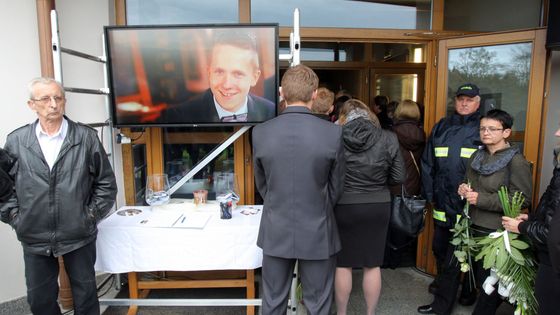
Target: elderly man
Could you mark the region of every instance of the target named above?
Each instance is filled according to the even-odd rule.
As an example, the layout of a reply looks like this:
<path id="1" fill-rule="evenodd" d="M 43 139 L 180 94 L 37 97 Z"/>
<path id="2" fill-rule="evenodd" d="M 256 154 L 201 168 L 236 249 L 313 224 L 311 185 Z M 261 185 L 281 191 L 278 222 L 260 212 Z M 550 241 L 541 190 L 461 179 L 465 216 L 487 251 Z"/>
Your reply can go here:
<path id="1" fill-rule="evenodd" d="M 430 292 L 435 294 L 434 300 L 431 304 L 418 307 L 418 312 L 424 314 L 449 314 L 454 304 L 460 281 L 456 274 L 446 272 L 446 268 L 455 267 L 450 265 L 450 261 L 453 257 L 454 246 L 449 243 L 453 234 L 450 230 L 461 214 L 464 206 L 464 202 L 457 193 L 457 188 L 464 178 L 468 159 L 481 146 L 479 131 L 480 114 L 478 110 L 480 105 L 479 89 L 475 84 L 468 83 L 462 85 L 457 89 L 455 99 L 455 112 L 451 115 L 440 120 L 433 128 L 424 151 L 421 162 L 423 191 L 426 198 L 433 205 L 434 233 L 432 248 L 435 256 L 438 273 L 436 280 L 430 285 Z M 473 289 L 466 278 L 462 292 L 463 304 L 474 304 Z"/>
<path id="2" fill-rule="evenodd" d="M 2 221 L 11 225 L 23 247 L 28 301 L 33 314 L 62 314 L 57 302 L 58 290 L 58 257 L 63 256 L 66 271 L 69 277 L 74 301 L 74 314 L 100 314 L 95 277 L 94 265 L 96 258 L 95 240 L 97 233 L 97 223 L 107 215 L 114 203 L 117 190 L 115 178 L 106 154 L 93 128 L 71 121 L 64 114 L 66 100 L 62 85 L 51 78 L 36 78 L 29 83 L 30 98 L 28 102 L 29 108 L 36 112 L 38 119 L 34 122 L 19 128 L 8 135 L 5 148 L 16 161 L 10 172 L 15 182 L 15 192 L 8 202 L 2 204 L 0 212 Z"/>
<path id="3" fill-rule="evenodd" d="M 252 134 L 254 158 L 255 183 L 264 201 L 264 206 L 257 243 L 263 250 L 262 276 L 263 282 L 263 314 L 272 315 L 285 314 L 294 265 L 297 260 L 302 283 L 304 303 L 310 315 L 329 314 L 333 293 L 335 265 L 335 255 L 341 247 L 333 209 L 343 189 L 345 168 L 343 143 L 341 136 L 341 127 L 312 115 L 311 108 L 318 84 L 318 76 L 310 69 L 302 64 L 288 69 L 282 79 L 280 92 L 288 105 L 281 115 L 255 127 Z"/>

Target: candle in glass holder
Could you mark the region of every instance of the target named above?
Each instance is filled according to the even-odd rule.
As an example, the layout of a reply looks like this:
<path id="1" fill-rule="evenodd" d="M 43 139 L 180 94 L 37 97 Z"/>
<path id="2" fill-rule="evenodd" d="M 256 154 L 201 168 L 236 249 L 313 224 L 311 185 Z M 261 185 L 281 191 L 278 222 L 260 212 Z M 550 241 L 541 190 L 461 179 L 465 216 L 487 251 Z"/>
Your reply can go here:
<path id="1" fill-rule="evenodd" d="M 195 205 L 204 204 L 205 204 L 207 200 L 208 192 L 207 190 L 201 189 L 202 190 L 197 190 L 193 191 L 193 200 L 195 204 Z"/>

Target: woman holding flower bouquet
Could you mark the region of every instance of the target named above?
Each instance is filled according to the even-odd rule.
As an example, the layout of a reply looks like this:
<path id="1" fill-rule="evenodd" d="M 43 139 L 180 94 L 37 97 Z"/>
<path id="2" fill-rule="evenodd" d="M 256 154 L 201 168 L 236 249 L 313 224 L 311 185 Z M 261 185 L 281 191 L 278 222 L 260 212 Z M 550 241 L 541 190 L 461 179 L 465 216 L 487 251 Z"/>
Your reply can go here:
<path id="1" fill-rule="evenodd" d="M 459 195 L 467 200 L 470 206 L 469 213 L 472 221 L 471 230 L 475 236 L 487 236 L 494 232 L 502 227 L 503 210 L 500 202 L 499 191 L 502 186 L 506 187 L 511 195 L 520 191 L 525 198 L 522 207 L 524 208 L 529 206 L 532 189 L 532 175 L 530 165 L 525 159 L 517 146 L 510 144 L 507 140 L 512 132 L 513 119 L 507 112 L 494 108 L 481 118 L 480 125 L 480 137 L 484 147 L 476 151 L 469 160 L 466 175 L 467 182 L 460 185 L 458 189 Z M 494 315 L 502 300 L 496 289 L 490 293 L 480 290 L 478 300 L 473 315 L 488 314 Z M 490 274 L 490 270 L 484 270 L 482 261 L 477 261 L 475 265 L 476 282 L 481 285 Z"/>
<path id="2" fill-rule="evenodd" d="M 560 309 L 560 275 L 554 271 L 546 241 L 549 239 L 549 230 L 553 217 L 560 214 L 560 166 L 558 162 L 560 147 L 557 147 L 554 152 L 555 156 L 554 160 L 555 164 L 553 176 L 535 211 L 530 214 L 521 214 L 516 218 L 502 217 L 502 223 L 505 229 L 512 232 L 525 235 L 531 240 L 533 245 L 537 249 L 539 263 L 535 283 L 535 293 L 538 304 L 538 314 L 542 315 L 557 314 Z M 560 137 L 560 128 L 555 132 L 555 136 Z"/>
<path id="3" fill-rule="evenodd" d="M 463 242 L 455 242 L 458 234 L 466 234 L 468 243 L 474 243 L 473 236 L 484 237 L 501 228 L 501 218 L 503 213 L 499 192 L 502 186 L 506 186 L 512 195 L 518 192 L 525 196 L 531 196 L 532 182 L 530 166 L 521 153 L 518 147 L 510 144 L 507 140 L 511 136 L 513 121 L 512 117 L 505 111 L 495 109 L 487 112 L 480 120 L 480 138 L 484 146 L 471 155 L 467 164 L 465 182 L 458 187 L 458 194 L 468 202 L 464 214 L 453 230 L 454 237 L 451 243 L 457 245 L 454 249 L 447 252 L 445 265 L 440 276 L 444 281 L 455 281 L 454 287 L 456 292 L 460 273 L 468 271 L 471 266 L 476 274 L 476 283 L 481 284 L 490 275 L 490 271 L 484 269 L 481 261 L 473 265 L 475 257 L 470 257 L 470 244 L 468 250 L 463 246 Z M 494 315 L 502 300 L 496 291 L 487 293 L 481 290 L 473 315 L 490 314 Z M 418 311 L 424 314 L 450 314 L 453 305 L 449 305 L 448 296 L 441 294 L 436 294 L 433 302 L 429 305 L 421 306 Z M 529 206 L 528 197 L 523 202 L 524 207 Z M 456 232 L 462 227 L 461 233 Z M 443 305 L 447 307 L 444 311 Z"/>

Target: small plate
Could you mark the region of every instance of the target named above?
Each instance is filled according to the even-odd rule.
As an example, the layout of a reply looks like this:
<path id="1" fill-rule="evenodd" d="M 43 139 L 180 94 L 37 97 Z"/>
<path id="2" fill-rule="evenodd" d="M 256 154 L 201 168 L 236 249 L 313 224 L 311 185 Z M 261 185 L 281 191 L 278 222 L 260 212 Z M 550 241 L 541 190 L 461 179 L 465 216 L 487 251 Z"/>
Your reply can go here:
<path id="1" fill-rule="evenodd" d="M 141 211 L 143 210 L 137 209 L 131 208 L 133 209 L 126 209 L 118 211 L 117 214 L 123 216 L 134 216 L 143 212 Z"/>

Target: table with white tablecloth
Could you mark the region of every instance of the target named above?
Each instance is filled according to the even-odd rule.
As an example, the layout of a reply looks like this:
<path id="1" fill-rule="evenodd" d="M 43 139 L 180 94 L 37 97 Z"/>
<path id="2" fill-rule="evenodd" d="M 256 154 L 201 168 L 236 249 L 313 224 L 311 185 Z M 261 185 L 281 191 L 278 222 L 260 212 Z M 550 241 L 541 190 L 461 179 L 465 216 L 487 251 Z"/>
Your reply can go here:
<path id="1" fill-rule="evenodd" d="M 172 201 L 169 205 L 157 207 L 147 207 L 129 206 L 120 208 L 98 225 L 96 270 L 111 273 L 128 273 L 130 298 L 146 297 L 147 293 L 140 290 L 172 288 L 213 287 L 246 287 L 248 299 L 255 297 L 254 280 L 254 269 L 262 266 L 262 251 L 256 244 L 262 209 L 262 206 L 239 206 L 235 208 L 231 219 L 220 219 L 220 209 L 218 203 L 210 203 L 196 206 L 190 201 Z M 160 271 L 209 271 L 211 270 L 241 270 L 246 273 L 244 279 L 225 279 L 166 281 L 142 280 L 138 273 Z M 192 227 L 183 223 L 194 222 Z"/>

